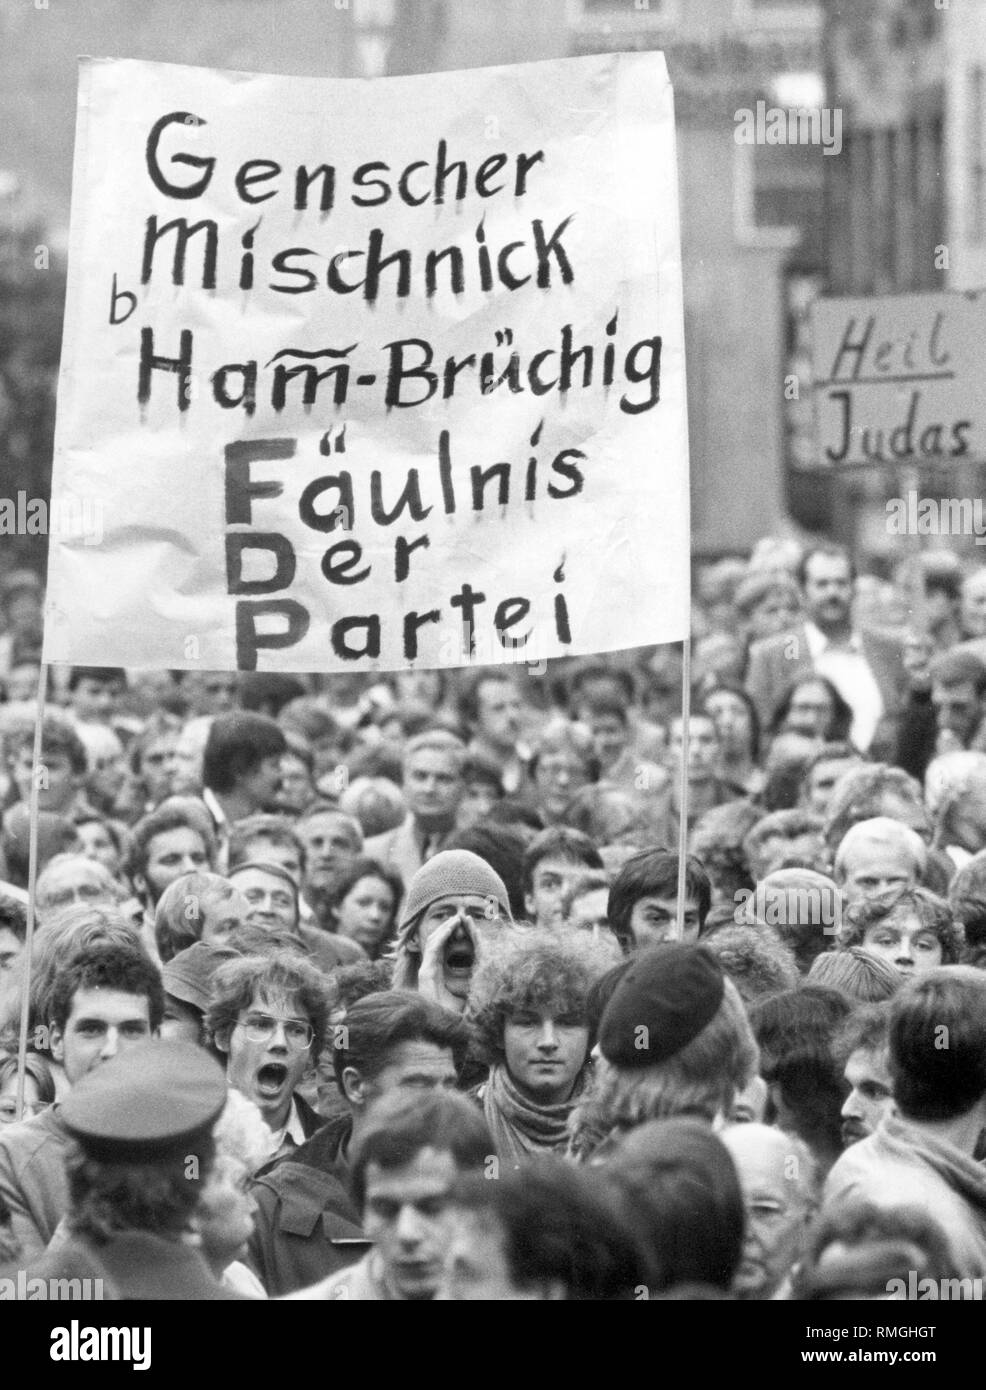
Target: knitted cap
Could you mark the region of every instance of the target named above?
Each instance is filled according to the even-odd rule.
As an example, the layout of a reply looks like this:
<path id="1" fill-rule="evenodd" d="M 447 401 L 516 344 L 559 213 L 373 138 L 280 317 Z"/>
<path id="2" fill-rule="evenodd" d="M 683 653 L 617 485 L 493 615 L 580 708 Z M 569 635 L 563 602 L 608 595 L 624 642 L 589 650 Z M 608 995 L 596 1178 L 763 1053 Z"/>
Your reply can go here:
<path id="1" fill-rule="evenodd" d="M 673 943 L 652 947 L 639 955 L 618 983 L 603 1014 L 599 1030 L 599 1045 L 604 1058 L 614 1066 L 626 1068 L 650 1067 L 677 1054 L 701 1032 L 718 1011 L 724 995 L 725 977 L 721 966 L 708 949 L 698 945 Z"/>
<path id="2" fill-rule="evenodd" d="M 493 899 L 498 905 L 502 916 L 512 923 L 507 890 L 502 880 L 485 860 L 468 850 L 445 850 L 434 855 L 420 867 L 411 879 L 399 926 L 401 930 L 408 926 L 433 904 L 446 897 L 473 894 Z"/>

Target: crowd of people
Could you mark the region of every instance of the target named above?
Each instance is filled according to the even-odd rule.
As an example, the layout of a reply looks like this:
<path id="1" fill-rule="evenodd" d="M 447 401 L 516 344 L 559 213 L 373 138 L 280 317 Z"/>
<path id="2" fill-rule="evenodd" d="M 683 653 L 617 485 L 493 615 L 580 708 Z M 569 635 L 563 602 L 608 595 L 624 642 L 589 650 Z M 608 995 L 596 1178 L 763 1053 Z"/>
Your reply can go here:
<path id="1" fill-rule="evenodd" d="M 851 555 L 833 544 L 766 539 L 748 557 L 701 566 L 695 579 L 689 728 L 683 729 L 681 646 L 477 669 L 331 675 L 54 668 L 48 675 L 35 758 L 43 585 L 31 570 L 9 570 L 0 585 L 0 1274 L 98 1285 L 102 1298 L 442 1300 L 887 1299 L 943 1286 L 982 1298 L 986 1237 L 986 576 L 947 550 L 926 550 L 890 577 L 856 576 Z M 32 792 L 38 800 L 33 950 L 25 952 Z M 684 816 L 688 851 L 680 911 L 678 840 Z"/>

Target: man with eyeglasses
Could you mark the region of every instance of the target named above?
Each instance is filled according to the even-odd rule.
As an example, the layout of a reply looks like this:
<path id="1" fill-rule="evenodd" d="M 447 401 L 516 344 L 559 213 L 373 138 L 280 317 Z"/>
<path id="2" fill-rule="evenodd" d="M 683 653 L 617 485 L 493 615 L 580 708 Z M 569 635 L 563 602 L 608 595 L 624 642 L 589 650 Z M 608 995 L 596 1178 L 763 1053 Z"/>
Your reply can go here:
<path id="1" fill-rule="evenodd" d="M 227 1083 L 256 1104 L 271 1131 L 271 1154 L 277 1156 L 305 1143 L 323 1121 L 296 1091 L 313 1059 L 317 1057 L 327 1030 L 330 993 L 325 977 L 306 959 L 287 950 L 264 956 L 250 956 L 226 963 L 215 975 L 206 1026 L 220 1052 L 227 1054 Z"/>
<path id="2" fill-rule="evenodd" d="M 419 1108 L 431 1095 L 455 1090 L 470 1040 L 469 1028 L 460 1017 L 416 993 L 387 989 L 359 999 L 349 1007 L 342 1022 L 333 1026 L 330 1047 L 333 1071 L 349 1112 L 328 1120 L 305 1145 L 257 1174 L 252 1191 L 256 1206 L 254 1232 L 249 1245 L 249 1262 L 272 1298 L 319 1282 L 361 1259 L 370 1240 L 349 1190 L 350 1158 L 381 1102 L 397 1097 Z M 482 1124 L 481 1110 L 474 1111 Z"/>
<path id="3" fill-rule="evenodd" d="M 56 976 L 53 990 L 49 1037 L 52 1056 L 61 1064 L 70 1087 L 126 1049 L 158 1035 L 163 1015 L 163 992 L 159 970 L 142 950 L 108 944 L 92 947 L 83 957 L 71 959 Z M 68 1186 L 64 1163 L 69 1136 L 57 1103 L 30 1119 L 5 1127 L 0 1136 L 0 1194 L 11 1210 L 13 1232 L 20 1241 L 25 1262 L 44 1250 L 68 1208 Z"/>
<path id="4" fill-rule="evenodd" d="M 741 1263 L 734 1277 L 733 1292 L 742 1301 L 765 1300 L 781 1296 L 804 1253 L 813 1214 L 818 1206 L 818 1168 L 809 1149 L 797 1136 L 757 1123 L 727 1126 L 720 1135 L 733 1160 L 743 1194 L 746 1219 Z"/>

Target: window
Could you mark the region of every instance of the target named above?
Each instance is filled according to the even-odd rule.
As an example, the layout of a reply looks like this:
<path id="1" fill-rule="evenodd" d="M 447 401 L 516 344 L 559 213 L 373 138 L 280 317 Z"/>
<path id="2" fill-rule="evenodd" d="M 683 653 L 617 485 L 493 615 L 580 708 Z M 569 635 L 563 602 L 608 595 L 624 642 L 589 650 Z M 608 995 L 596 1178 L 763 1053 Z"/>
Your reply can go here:
<path id="1" fill-rule="evenodd" d="M 680 0 L 567 0 L 569 26 L 577 30 L 589 31 L 614 28 L 635 29 L 648 24 L 659 23 L 664 25 L 677 19 Z"/>
<path id="2" fill-rule="evenodd" d="M 742 24 L 783 27 L 822 27 L 822 6 L 819 0 L 733 0 L 733 17 L 735 22 Z"/>
<path id="3" fill-rule="evenodd" d="M 820 145 L 792 144 L 761 144 L 736 145 L 736 229 L 739 239 L 764 244 L 791 245 L 799 239 L 795 233 L 815 231 L 824 226 L 824 179 L 823 154 Z"/>

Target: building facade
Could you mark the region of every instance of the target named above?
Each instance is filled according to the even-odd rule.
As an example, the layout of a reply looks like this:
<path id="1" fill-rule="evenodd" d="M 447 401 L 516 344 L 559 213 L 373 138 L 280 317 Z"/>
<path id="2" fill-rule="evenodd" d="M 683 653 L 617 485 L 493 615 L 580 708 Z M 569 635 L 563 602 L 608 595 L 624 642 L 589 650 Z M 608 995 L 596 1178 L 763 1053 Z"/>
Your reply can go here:
<path id="1" fill-rule="evenodd" d="M 828 246 L 825 290 L 834 295 L 881 295 L 905 292 L 964 291 L 986 288 L 986 5 L 922 0 L 829 0 L 825 35 L 827 82 L 844 113 L 844 153 L 827 164 Z M 954 464 L 865 468 L 845 475 L 817 473 L 805 482 L 805 497 L 811 493 L 818 519 L 864 553 L 892 564 L 894 543 L 885 533 L 886 499 L 917 487 L 929 495 L 982 495 L 985 459 L 973 459 Z"/>

